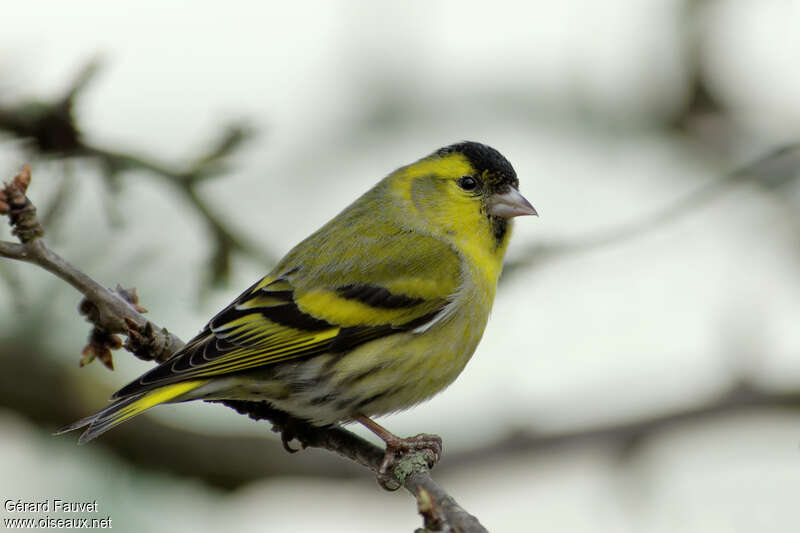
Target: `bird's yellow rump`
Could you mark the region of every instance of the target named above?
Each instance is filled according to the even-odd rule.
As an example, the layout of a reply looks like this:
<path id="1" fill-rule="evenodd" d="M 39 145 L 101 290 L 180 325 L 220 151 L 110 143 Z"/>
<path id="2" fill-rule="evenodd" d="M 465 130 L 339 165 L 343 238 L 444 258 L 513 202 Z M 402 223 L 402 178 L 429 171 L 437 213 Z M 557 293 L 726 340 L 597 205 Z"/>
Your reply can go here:
<path id="1" fill-rule="evenodd" d="M 475 142 L 461 142 L 444 148 L 389 175 L 287 254 L 274 269 L 212 318 L 199 334 L 166 361 L 116 392 L 109 407 L 69 426 L 64 431 L 88 426 L 79 441 L 83 443 L 158 404 L 204 399 L 264 400 L 296 417 L 321 425 L 358 420 L 388 439 L 368 417 L 405 409 L 441 391 L 459 375 L 478 345 L 490 313 L 514 216 L 537 214 L 518 190 L 518 179 L 509 161 L 493 148 Z"/>

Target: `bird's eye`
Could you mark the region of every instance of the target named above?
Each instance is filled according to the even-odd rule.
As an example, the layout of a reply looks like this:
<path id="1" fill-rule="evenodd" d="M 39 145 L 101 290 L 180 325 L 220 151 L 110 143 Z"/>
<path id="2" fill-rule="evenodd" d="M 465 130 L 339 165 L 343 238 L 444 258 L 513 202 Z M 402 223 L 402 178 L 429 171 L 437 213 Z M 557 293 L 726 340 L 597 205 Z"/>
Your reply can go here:
<path id="1" fill-rule="evenodd" d="M 458 182 L 459 187 L 466 191 L 473 191 L 477 188 L 479 184 L 477 179 L 472 176 L 467 175 L 460 178 Z"/>

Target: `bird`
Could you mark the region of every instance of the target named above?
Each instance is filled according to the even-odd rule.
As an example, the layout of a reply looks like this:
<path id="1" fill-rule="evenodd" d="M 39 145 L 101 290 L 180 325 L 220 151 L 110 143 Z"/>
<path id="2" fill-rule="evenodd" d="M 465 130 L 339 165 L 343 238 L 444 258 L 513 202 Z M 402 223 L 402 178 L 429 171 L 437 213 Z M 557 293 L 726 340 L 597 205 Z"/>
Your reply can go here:
<path id="1" fill-rule="evenodd" d="M 440 392 L 457 378 L 475 351 L 487 325 L 515 216 L 539 214 L 519 191 L 519 182 L 512 164 L 495 149 L 477 142 L 465 141 L 447 146 L 391 173 L 292 250 L 269 272 L 213 317 L 196 336 L 162 363 L 115 392 L 109 406 L 60 430 L 59 434 L 86 427 L 78 441 L 83 444 L 156 405 L 194 400 L 233 400 L 266 401 L 269 405 L 316 426 L 359 422 L 386 442 L 385 471 L 393 453 L 411 449 L 430 449 L 437 460 L 441 450 L 441 439 L 433 434 L 401 439 L 372 419 L 413 406 Z"/>

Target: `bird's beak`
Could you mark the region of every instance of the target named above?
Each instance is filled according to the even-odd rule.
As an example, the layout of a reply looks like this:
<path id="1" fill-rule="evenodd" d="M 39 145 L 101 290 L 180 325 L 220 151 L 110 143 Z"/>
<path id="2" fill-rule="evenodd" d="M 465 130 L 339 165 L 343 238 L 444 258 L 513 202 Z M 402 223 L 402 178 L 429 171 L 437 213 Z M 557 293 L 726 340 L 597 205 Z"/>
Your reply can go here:
<path id="1" fill-rule="evenodd" d="M 534 207 L 522 196 L 516 188 L 510 187 L 508 191 L 504 193 L 495 193 L 488 198 L 488 212 L 492 215 L 504 218 L 510 218 L 525 215 L 532 215 L 539 216 Z"/>

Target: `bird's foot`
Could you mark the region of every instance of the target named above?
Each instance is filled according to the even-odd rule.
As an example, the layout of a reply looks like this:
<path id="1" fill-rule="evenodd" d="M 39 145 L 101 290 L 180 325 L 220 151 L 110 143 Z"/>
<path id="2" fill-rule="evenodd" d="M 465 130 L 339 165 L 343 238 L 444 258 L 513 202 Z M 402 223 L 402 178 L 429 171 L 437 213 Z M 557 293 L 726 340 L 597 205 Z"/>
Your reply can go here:
<path id="1" fill-rule="evenodd" d="M 280 434 L 283 447 L 288 453 L 295 453 L 310 446 L 306 438 L 311 427 L 306 421 L 293 418 L 287 417 L 282 423 L 277 430 Z M 295 448 L 290 444 L 295 441 L 299 444 L 299 448 Z"/>
<path id="2" fill-rule="evenodd" d="M 384 457 L 377 471 L 377 481 L 385 490 L 392 491 L 396 490 L 402 486 L 402 480 L 417 468 L 421 467 L 432 468 L 439 460 L 442 454 L 442 440 L 439 436 L 430 434 L 420 434 L 413 437 L 403 438 L 392 435 L 384 439 L 386 443 L 386 449 Z M 412 452 L 422 452 L 413 455 Z"/>
<path id="3" fill-rule="evenodd" d="M 414 472 L 424 471 L 433 467 L 439 460 L 442 454 L 442 440 L 438 435 L 420 434 L 413 437 L 403 438 L 398 437 L 382 426 L 363 414 L 359 414 L 352 419 L 362 424 L 386 443 L 386 451 L 377 471 L 377 481 L 385 489 L 391 491 L 397 490 L 403 483 L 406 477 Z"/>

